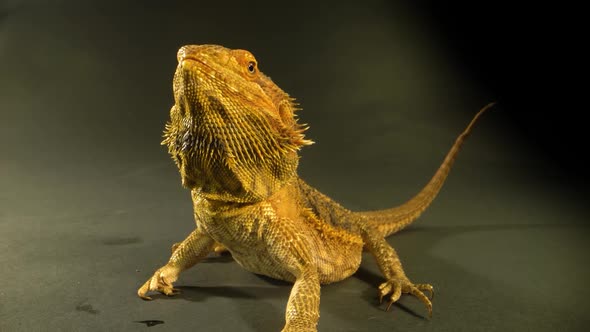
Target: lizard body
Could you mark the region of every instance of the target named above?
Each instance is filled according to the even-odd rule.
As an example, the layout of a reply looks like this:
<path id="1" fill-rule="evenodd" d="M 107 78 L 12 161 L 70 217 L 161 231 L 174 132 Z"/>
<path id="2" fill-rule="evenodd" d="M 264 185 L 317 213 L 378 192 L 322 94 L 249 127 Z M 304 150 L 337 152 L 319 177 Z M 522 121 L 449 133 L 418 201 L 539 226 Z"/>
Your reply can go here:
<path id="1" fill-rule="evenodd" d="M 245 50 L 232 50 L 216 45 L 187 45 L 178 50 L 178 63 L 173 82 L 175 102 L 170 112 L 170 120 L 166 126 L 163 142 L 179 168 L 182 184 L 191 191 L 196 227 L 184 241 L 175 245 L 168 263 L 156 271 L 137 292 L 141 298 L 150 299 L 147 292 L 158 291 L 171 296 L 177 292 L 172 285 L 180 273 L 197 263 L 211 252 L 227 249 L 241 266 L 249 271 L 294 283 L 287 305 L 284 332 L 318 331 L 320 285 L 346 279 L 359 268 L 363 249 L 371 252 L 386 280 L 379 287 L 380 300 L 387 296 L 389 305 L 397 301 L 402 294 L 411 294 L 423 302 L 431 316 L 433 288 L 430 284 L 414 284 L 406 276 L 396 252 L 386 241 L 385 237 L 398 231 L 412 222 L 425 210 L 443 185 L 461 145 L 477 119 L 490 105 L 481 110 L 457 139 L 437 172 L 421 192 L 404 204 L 388 210 L 357 212 L 349 211 L 299 178 L 297 174 L 298 150 L 302 147 L 314 143 L 304 137 L 305 126 L 298 124 L 296 114 L 297 107 L 293 99 L 260 71 L 253 55 Z"/>

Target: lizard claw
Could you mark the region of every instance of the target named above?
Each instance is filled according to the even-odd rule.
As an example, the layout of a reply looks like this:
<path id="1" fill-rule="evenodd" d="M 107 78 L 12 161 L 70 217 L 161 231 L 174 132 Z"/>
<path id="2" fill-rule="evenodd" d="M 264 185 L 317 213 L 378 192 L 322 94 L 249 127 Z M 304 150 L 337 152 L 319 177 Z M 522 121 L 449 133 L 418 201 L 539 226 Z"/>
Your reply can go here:
<path id="1" fill-rule="evenodd" d="M 137 293 L 139 297 L 145 300 L 152 300 L 152 297 L 145 295 L 151 291 L 157 291 L 164 294 L 168 296 L 172 296 L 176 295 L 180 293 L 179 289 L 173 287 L 172 283 L 177 279 L 178 273 L 174 270 L 166 266 L 164 266 L 156 271 L 153 276 L 149 279 L 139 288 Z"/>
<path id="2" fill-rule="evenodd" d="M 429 314 L 430 319 L 432 316 L 432 305 L 431 301 L 434 296 L 434 290 L 432 285 L 426 284 L 412 284 L 408 279 L 393 279 L 382 283 L 379 287 L 379 294 L 380 304 L 387 294 L 391 293 L 386 310 L 387 312 L 391 308 L 392 304 L 398 301 L 402 294 L 410 294 L 414 296 L 424 304 Z M 430 297 L 427 297 L 424 293 L 425 291 L 429 292 Z"/>
<path id="3" fill-rule="evenodd" d="M 426 291 L 430 292 L 429 293 L 429 299 L 432 301 L 434 297 L 434 289 L 432 285 L 428 284 L 415 284 L 414 286 L 419 290 L 423 292 Z"/>

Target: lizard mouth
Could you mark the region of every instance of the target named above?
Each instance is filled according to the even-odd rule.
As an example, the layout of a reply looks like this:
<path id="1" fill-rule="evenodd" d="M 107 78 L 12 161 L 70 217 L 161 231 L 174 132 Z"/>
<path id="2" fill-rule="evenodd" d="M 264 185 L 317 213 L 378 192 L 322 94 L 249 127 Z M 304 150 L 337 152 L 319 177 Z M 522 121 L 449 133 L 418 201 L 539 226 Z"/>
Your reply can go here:
<path id="1" fill-rule="evenodd" d="M 202 65 L 209 67 L 205 62 L 201 61 L 195 57 L 190 56 L 186 56 L 186 57 L 180 59 L 179 63 L 184 66 L 185 62 L 192 63 L 196 62 Z"/>
<path id="2" fill-rule="evenodd" d="M 184 73 L 185 80 L 187 79 L 192 81 L 197 87 L 201 86 L 205 81 L 214 82 L 225 81 L 225 75 L 215 68 L 206 62 L 202 60 L 189 55 L 179 60 L 179 67 Z M 198 71 L 202 74 L 197 74 Z"/>
<path id="3" fill-rule="evenodd" d="M 215 70 L 205 62 L 202 61 L 194 57 L 188 56 L 181 59 L 180 59 L 179 63 L 182 68 L 186 70 L 190 70 L 196 67 L 199 68 L 206 68 L 204 69 L 208 72 Z"/>

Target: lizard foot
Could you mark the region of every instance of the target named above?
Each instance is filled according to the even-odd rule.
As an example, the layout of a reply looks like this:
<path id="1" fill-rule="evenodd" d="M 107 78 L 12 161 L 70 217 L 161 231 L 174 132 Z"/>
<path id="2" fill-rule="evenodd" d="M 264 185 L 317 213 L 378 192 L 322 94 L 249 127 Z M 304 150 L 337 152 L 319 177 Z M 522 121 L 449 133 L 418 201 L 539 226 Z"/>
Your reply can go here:
<path id="1" fill-rule="evenodd" d="M 386 311 L 388 311 L 393 303 L 398 301 L 402 294 L 410 294 L 414 296 L 426 306 L 430 319 L 432 316 L 432 305 L 431 301 L 434 296 L 434 288 L 429 284 L 413 284 L 407 279 L 393 279 L 382 283 L 379 287 L 379 293 L 380 303 L 387 294 L 391 293 L 390 299 Z M 428 290 L 430 296 L 428 297 L 423 293 Z"/>
<path id="2" fill-rule="evenodd" d="M 180 293 L 180 290 L 173 287 L 172 284 L 177 278 L 178 274 L 175 270 L 165 266 L 156 271 L 153 276 L 149 279 L 139 288 L 137 293 L 139 297 L 145 300 L 151 300 L 153 299 L 145 294 L 151 291 L 157 291 L 164 294 L 168 296 L 172 296 Z"/>

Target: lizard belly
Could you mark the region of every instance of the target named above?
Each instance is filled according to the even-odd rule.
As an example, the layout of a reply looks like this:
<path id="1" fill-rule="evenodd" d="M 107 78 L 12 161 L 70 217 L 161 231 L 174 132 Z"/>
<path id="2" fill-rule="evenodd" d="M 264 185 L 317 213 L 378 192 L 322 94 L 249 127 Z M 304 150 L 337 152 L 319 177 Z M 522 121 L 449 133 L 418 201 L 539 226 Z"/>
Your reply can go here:
<path id="1" fill-rule="evenodd" d="M 210 204 L 193 193 L 194 210 L 197 227 L 201 228 L 213 239 L 224 246 L 232 255 L 235 261 L 248 271 L 286 281 L 295 281 L 295 277 L 289 270 L 289 266 L 277 259 L 276 250 L 280 250 L 280 243 L 269 243 L 268 239 L 269 229 L 274 227 L 273 222 L 273 216 L 269 214 L 267 210 L 258 205 L 247 205 L 239 208 L 233 207 L 220 210 Z"/>
<path id="2" fill-rule="evenodd" d="M 206 201 L 198 199 L 194 201 L 197 226 L 203 229 L 211 238 L 225 246 L 239 264 L 248 271 L 278 279 L 293 282 L 296 278 L 295 265 L 300 263 L 293 261 L 302 255 L 308 255 L 306 262 L 315 266 L 321 283 L 329 283 L 341 280 L 353 274 L 360 264 L 363 244 L 360 237 L 330 225 L 320 220 L 308 210 L 302 210 L 296 214 L 287 215 L 267 201 L 256 204 L 218 209 Z"/>
<path id="3" fill-rule="evenodd" d="M 293 282 L 295 281 L 295 277 L 289 270 L 287 265 L 276 259 L 276 254 L 274 251 L 281 247 L 277 246 L 272 246 L 265 241 L 259 241 L 258 232 L 248 234 L 248 232 L 233 232 L 229 231 L 228 227 L 210 227 L 213 225 L 208 225 L 204 227 L 207 233 L 216 241 L 222 244 L 231 253 L 234 260 L 245 269 L 251 272 L 271 277 L 276 279 Z"/>
<path id="4" fill-rule="evenodd" d="M 237 263 L 245 269 L 253 273 L 264 275 L 277 279 L 291 282 L 295 282 L 295 276 L 286 268 L 287 266 L 278 261 L 275 260 L 273 254 L 268 246 L 253 248 L 249 246 L 231 245 L 228 249 Z"/>
<path id="5" fill-rule="evenodd" d="M 338 239 L 331 239 L 314 229 L 305 228 L 299 231 L 305 247 L 310 249 L 312 262 L 317 270 L 320 282 L 326 284 L 342 280 L 353 274 L 359 267 L 362 256 L 362 243 L 346 243 Z M 259 241 L 255 238 L 248 239 L 241 244 L 231 240 L 224 244 L 223 239 L 215 239 L 225 245 L 238 264 L 248 271 L 286 281 L 294 282 L 296 278 L 291 269 L 288 261 L 277 259 L 277 250 L 287 250 L 287 239 L 282 243 Z"/>
<path id="6" fill-rule="evenodd" d="M 251 272 L 290 282 L 294 282 L 296 278 L 288 261 L 277 259 L 277 250 L 287 250 L 287 239 L 282 243 L 259 241 L 258 236 L 246 236 L 242 233 L 239 237 L 239 242 L 235 236 L 226 236 L 230 234 L 209 228 L 208 232 L 212 238 L 226 247 L 236 262 L 245 269 Z M 310 249 L 312 261 L 318 272 L 319 279 L 322 284 L 330 283 L 342 280 L 353 274 L 361 263 L 362 244 L 350 244 L 323 237 L 317 230 L 309 229 L 304 229 L 299 231 L 304 234 L 303 239 L 305 247 Z"/>

